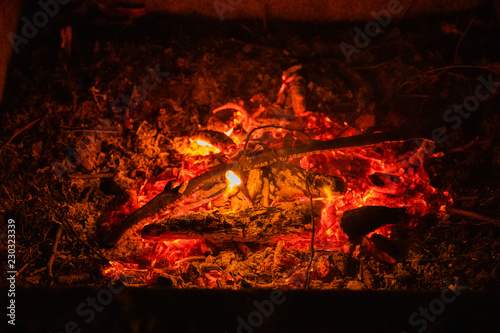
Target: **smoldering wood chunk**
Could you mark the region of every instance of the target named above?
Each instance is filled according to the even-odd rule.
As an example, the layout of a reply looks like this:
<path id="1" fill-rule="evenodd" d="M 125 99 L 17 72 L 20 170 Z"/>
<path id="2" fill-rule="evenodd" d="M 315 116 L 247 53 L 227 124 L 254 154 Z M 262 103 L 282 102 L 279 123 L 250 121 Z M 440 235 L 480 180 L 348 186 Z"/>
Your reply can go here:
<path id="1" fill-rule="evenodd" d="M 344 212 L 342 216 L 340 225 L 344 232 L 348 235 L 350 239 L 356 239 L 369 233 L 384 225 L 402 223 L 400 222 L 408 221 L 409 217 L 405 207 L 399 208 L 393 208 L 381 206 L 366 206 Z"/>
<path id="2" fill-rule="evenodd" d="M 204 141 L 221 150 L 226 150 L 235 145 L 234 141 L 228 136 L 224 133 L 212 130 L 203 130 L 198 132 L 197 138 Z"/>
<path id="3" fill-rule="evenodd" d="M 340 194 L 344 192 L 346 187 L 342 178 L 335 176 L 321 174 L 313 172 L 309 172 L 293 164 L 282 162 L 276 162 L 269 166 L 269 173 L 277 189 L 274 194 L 283 198 L 309 197 L 309 189 L 313 197 L 326 197 L 325 189 L 329 190 L 331 194 Z"/>
<path id="4" fill-rule="evenodd" d="M 376 187 L 378 192 L 387 193 L 397 195 L 401 194 L 404 190 L 404 186 L 400 180 L 399 176 L 388 174 L 381 173 L 377 172 L 368 176 L 371 183 Z"/>
<path id="5" fill-rule="evenodd" d="M 307 230 L 310 222 L 311 207 L 309 201 L 287 202 L 275 207 L 254 207 L 234 212 L 221 213 L 217 211 L 200 212 L 177 217 L 171 217 L 146 226 L 142 230 L 143 239 L 162 240 L 173 240 L 181 238 L 201 238 L 216 243 L 235 241 L 266 243 L 276 243 L 282 236 L 301 233 Z M 313 217 L 319 217 L 323 205 L 323 202 L 313 202 Z"/>
<path id="6" fill-rule="evenodd" d="M 247 179 L 247 189 L 250 196 L 250 198 L 254 198 L 256 195 L 261 193 L 263 188 L 263 173 L 262 169 L 252 169 L 251 171 L 250 169 Z"/>
<path id="7" fill-rule="evenodd" d="M 393 242 L 382 235 L 374 233 L 370 238 L 370 240 L 373 244 L 377 250 L 382 251 L 393 257 L 397 254 L 397 249 L 394 243 Z"/>
<path id="8" fill-rule="evenodd" d="M 382 188 L 386 187 L 393 186 L 393 184 L 398 184 L 400 181 L 398 176 L 378 172 L 368 176 L 369 179 L 374 186 Z"/>

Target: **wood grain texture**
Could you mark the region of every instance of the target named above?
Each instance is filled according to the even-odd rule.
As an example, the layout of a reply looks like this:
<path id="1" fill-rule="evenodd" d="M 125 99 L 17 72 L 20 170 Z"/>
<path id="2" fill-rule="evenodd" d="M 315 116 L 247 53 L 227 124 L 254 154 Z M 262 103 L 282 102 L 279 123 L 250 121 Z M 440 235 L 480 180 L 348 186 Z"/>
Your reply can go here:
<path id="1" fill-rule="evenodd" d="M 266 243 L 275 243 L 284 236 L 302 233 L 308 230 L 306 225 L 310 223 L 311 209 L 309 201 L 285 202 L 275 207 L 254 207 L 235 212 L 221 213 L 217 211 L 194 213 L 184 216 L 168 218 L 145 226 L 142 232 L 142 237 L 146 239 L 165 240 L 174 240 L 180 238 L 201 238 L 216 243 L 235 241 Z M 313 206 L 313 216 L 318 217 L 324 204 L 316 201 Z"/>

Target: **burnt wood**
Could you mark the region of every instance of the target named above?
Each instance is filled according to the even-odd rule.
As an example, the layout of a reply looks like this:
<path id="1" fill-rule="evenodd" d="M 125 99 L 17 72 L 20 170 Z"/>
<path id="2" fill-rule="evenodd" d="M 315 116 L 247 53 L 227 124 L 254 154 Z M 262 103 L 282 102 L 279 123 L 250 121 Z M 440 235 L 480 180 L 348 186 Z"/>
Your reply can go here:
<path id="1" fill-rule="evenodd" d="M 343 179 L 336 176 L 326 175 L 314 172 L 309 172 L 291 163 L 277 162 L 268 167 L 269 178 L 272 179 L 277 188 L 275 193 L 282 198 L 307 197 L 311 196 L 314 198 L 327 196 L 325 190 L 328 189 L 330 194 L 339 194 L 344 193 L 346 189 L 346 185 Z"/>
<path id="2" fill-rule="evenodd" d="M 147 225 L 143 228 L 142 237 L 146 239 L 161 240 L 173 240 L 181 238 L 201 238 L 216 243 L 221 243 L 231 241 L 266 243 L 275 243 L 284 236 L 306 232 L 310 227 L 311 208 L 309 200 L 298 202 L 287 202 L 275 207 L 254 207 L 234 212 L 221 213 L 217 210 L 190 214 L 178 217 L 171 217 L 152 224 Z M 315 201 L 313 205 L 313 217 L 319 217 L 323 206 L 323 202 Z"/>
<path id="3" fill-rule="evenodd" d="M 233 140 L 228 136 L 224 133 L 212 130 L 203 130 L 198 132 L 197 138 L 204 141 L 221 150 L 222 151 L 226 151 L 230 148 L 236 146 Z"/>
<path id="4" fill-rule="evenodd" d="M 383 142 L 400 141 L 421 138 L 421 133 L 407 129 L 394 132 L 371 133 L 347 137 L 324 141 L 315 141 L 309 144 L 276 150 L 269 149 L 249 154 L 242 153 L 236 162 L 225 164 L 218 167 L 189 181 L 184 183 L 173 189 L 167 189 L 154 198 L 149 202 L 122 221 L 119 226 L 110 231 L 110 235 L 103 236 L 107 245 L 111 245 L 117 241 L 124 232 L 143 220 L 161 212 L 170 205 L 174 204 L 184 197 L 192 194 L 214 183 L 224 183 L 223 178 L 226 172 L 231 170 L 237 173 L 267 166 L 279 161 L 286 161 L 290 158 L 295 158 L 302 157 L 310 153 L 326 150 L 330 150 L 350 147 L 379 144 Z"/>
<path id="5" fill-rule="evenodd" d="M 344 232 L 348 235 L 351 240 L 355 240 L 385 225 L 392 224 L 397 224 L 403 222 L 408 222 L 409 216 L 405 207 L 397 208 L 393 208 L 381 206 L 366 206 L 344 212 L 342 216 L 340 225 Z"/>

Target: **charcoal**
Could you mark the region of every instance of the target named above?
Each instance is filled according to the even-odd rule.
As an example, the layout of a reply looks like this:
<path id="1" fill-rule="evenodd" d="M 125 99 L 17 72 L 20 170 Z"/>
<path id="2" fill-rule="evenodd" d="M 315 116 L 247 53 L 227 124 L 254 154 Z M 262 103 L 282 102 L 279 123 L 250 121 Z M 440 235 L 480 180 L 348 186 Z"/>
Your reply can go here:
<path id="1" fill-rule="evenodd" d="M 357 239 L 385 225 L 396 224 L 403 222 L 408 221 L 409 217 L 404 207 L 398 208 L 393 208 L 381 206 L 366 206 L 344 212 L 342 216 L 340 225 L 344 232 L 348 235 L 351 240 Z"/>

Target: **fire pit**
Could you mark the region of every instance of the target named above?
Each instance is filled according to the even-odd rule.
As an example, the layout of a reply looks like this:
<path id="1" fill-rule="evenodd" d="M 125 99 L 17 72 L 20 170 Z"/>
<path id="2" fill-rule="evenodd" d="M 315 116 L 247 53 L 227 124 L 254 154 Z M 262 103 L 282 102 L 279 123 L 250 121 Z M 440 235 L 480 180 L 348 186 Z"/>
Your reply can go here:
<path id="1" fill-rule="evenodd" d="M 495 54 L 497 22 L 481 9 L 474 17 L 467 11 L 455 17 L 409 18 L 384 28 L 377 36 L 366 35 L 365 23 L 338 25 L 245 20 L 227 21 L 148 14 L 137 2 L 110 16 L 111 7 L 95 6 L 72 25 L 68 24 L 80 13 L 60 5 L 61 15 L 13 54 L 2 103 L 2 213 L 9 220 L 3 234 L 15 229 L 15 266 L 4 278 L 14 275 L 20 302 L 35 297 L 51 299 L 55 307 L 65 299 L 64 293 L 28 289 L 33 286 L 71 287 L 69 295 L 91 295 L 69 301 L 62 320 L 44 325 L 52 330 L 103 329 L 108 314 L 130 318 L 128 326 L 166 328 L 151 322 L 132 323 L 140 311 L 130 300 L 143 304 L 145 298 L 172 300 L 164 307 L 167 313 L 188 295 L 199 300 L 191 315 L 198 318 L 209 300 L 231 315 L 212 327 L 229 331 L 275 330 L 281 326 L 269 323 L 298 315 L 292 304 L 322 305 L 319 326 L 327 322 L 329 306 L 337 309 L 335 319 L 357 320 L 336 305 L 343 301 L 363 313 L 359 304 L 376 304 L 378 299 L 390 310 L 366 313 L 399 316 L 389 328 L 401 331 L 449 324 L 456 329 L 466 309 L 488 313 L 494 306 L 499 284 L 500 149 L 498 143 L 498 87 L 500 68 Z M 169 322 L 190 320 L 176 310 L 168 313 Z M 425 319 L 418 307 L 428 308 L 438 321 Z M 150 294 L 130 287 L 160 288 L 158 295 Z M 195 331 L 204 325 L 198 322 L 189 329 L 176 323 L 178 330 Z M 212 322 L 217 315 L 214 307 L 204 320 Z M 489 326 L 488 316 L 483 314 L 484 327 Z M 362 44 L 360 31 L 369 38 Z M 480 291 L 494 295 L 483 299 Z M 242 301 L 249 306 L 233 306 Z M 294 319 L 286 327 L 298 325 Z"/>

